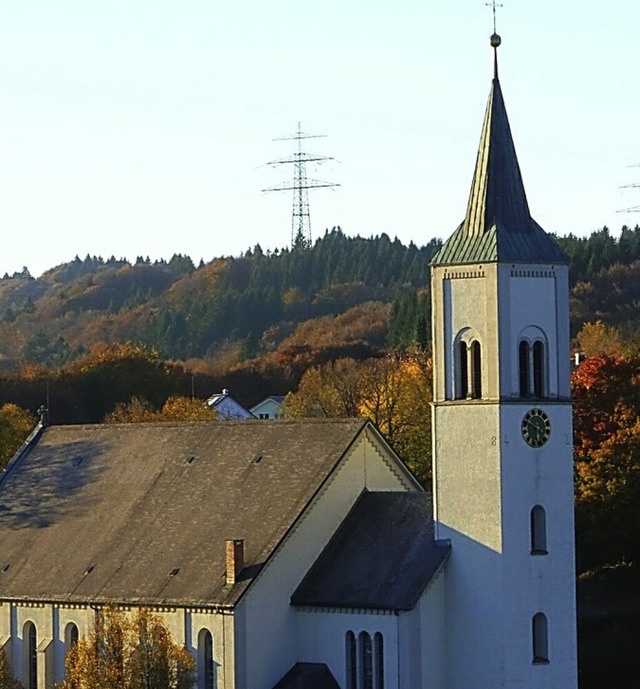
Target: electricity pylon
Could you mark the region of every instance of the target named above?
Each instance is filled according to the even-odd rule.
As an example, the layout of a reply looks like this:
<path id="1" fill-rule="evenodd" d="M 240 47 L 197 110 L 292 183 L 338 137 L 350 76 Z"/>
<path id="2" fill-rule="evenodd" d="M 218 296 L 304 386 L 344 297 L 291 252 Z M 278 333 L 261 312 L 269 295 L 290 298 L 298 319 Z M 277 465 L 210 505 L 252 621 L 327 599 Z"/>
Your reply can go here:
<path id="1" fill-rule="evenodd" d="M 292 135 L 275 139 L 273 141 L 297 141 L 297 150 L 292 156 L 271 161 L 267 164 L 272 166 L 293 165 L 294 171 L 292 184 L 284 183 L 279 186 L 263 189 L 262 192 L 293 191 L 293 202 L 291 248 L 305 248 L 311 246 L 312 238 L 308 194 L 309 189 L 330 188 L 341 186 L 337 183 L 326 182 L 307 178 L 306 163 L 320 163 L 335 159 L 331 157 L 309 154 L 303 151 L 303 140 L 314 138 L 323 138 L 327 135 L 313 135 L 304 133 L 299 122 L 297 132 Z"/>

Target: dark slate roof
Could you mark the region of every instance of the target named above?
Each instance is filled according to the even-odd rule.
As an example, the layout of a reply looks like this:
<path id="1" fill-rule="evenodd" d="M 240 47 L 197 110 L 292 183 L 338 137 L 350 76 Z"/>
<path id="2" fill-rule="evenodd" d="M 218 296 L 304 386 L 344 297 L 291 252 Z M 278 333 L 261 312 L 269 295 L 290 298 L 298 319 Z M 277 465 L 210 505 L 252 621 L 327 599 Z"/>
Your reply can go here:
<path id="1" fill-rule="evenodd" d="M 323 421 L 250 421 L 197 424 L 140 424 L 48 427 L 11 465 L 0 480 L 0 598 L 46 600 L 231 605 L 235 603 L 366 424 L 363 420 L 344 419 Z M 245 568 L 235 586 L 225 585 L 225 539 L 245 538 Z"/>
<path id="2" fill-rule="evenodd" d="M 531 217 L 499 81 L 496 76 L 493 81 L 484 120 L 475 170 L 465 219 L 432 260 L 433 265 L 489 262 L 568 263 L 568 258 L 553 239 Z"/>
<path id="3" fill-rule="evenodd" d="M 335 678 L 329 669 L 325 664 L 313 663 L 296 663 L 291 669 L 272 689 L 341 689 Z"/>
<path id="4" fill-rule="evenodd" d="M 450 545 L 435 541 L 431 495 L 424 492 L 365 492 L 360 497 L 312 568 L 292 596 L 292 604 L 301 606 L 396 610 L 412 610 L 425 589 L 443 564 L 450 550 Z"/>

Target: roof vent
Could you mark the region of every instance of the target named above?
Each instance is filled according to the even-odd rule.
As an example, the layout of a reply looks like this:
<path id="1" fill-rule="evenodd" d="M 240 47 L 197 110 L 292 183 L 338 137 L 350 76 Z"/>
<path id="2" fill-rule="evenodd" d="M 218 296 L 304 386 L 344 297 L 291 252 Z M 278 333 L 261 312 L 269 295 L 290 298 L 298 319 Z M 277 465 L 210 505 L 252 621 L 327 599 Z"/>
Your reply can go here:
<path id="1" fill-rule="evenodd" d="M 224 395 L 228 395 L 229 394 L 229 390 L 226 388 L 225 387 L 222 391 L 223 396 Z"/>

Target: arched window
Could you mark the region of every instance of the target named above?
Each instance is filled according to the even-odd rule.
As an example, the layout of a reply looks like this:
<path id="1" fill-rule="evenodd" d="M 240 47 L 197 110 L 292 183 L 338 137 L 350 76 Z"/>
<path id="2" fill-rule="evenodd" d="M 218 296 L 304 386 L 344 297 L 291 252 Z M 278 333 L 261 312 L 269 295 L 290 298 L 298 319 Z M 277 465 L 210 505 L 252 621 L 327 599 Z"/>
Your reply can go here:
<path id="1" fill-rule="evenodd" d="M 361 685 L 361 689 L 373 689 L 373 667 L 372 644 L 370 635 L 366 632 L 361 632 L 359 636 L 360 650 L 360 673 L 362 680 Z"/>
<path id="2" fill-rule="evenodd" d="M 544 345 L 540 340 L 533 343 L 533 391 L 535 397 L 540 398 L 544 396 Z"/>
<path id="3" fill-rule="evenodd" d="M 518 351 L 519 373 L 519 387 L 520 397 L 532 397 L 541 398 L 545 396 L 546 392 L 546 376 L 545 345 L 542 340 L 537 339 L 531 344 L 529 340 L 522 339 L 519 344 Z M 540 332 L 536 330 L 530 334 L 534 337 Z"/>
<path id="4" fill-rule="evenodd" d="M 384 689 L 384 676 L 385 670 L 383 637 L 380 632 L 376 632 L 373 638 L 373 644 L 371 635 L 364 631 L 360 632 L 357 637 L 352 631 L 347 631 L 345 638 L 346 682 L 346 689 Z"/>
<path id="5" fill-rule="evenodd" d="M 455 396 L 459 399 L 463 399 L 467 398 L 469 390 L 468 361 L 467 344 L 464 342 L 460 342 L 458 348 L 459 381 L 459 387 L 458 394 Z"/>
<path id="6" fill-rule="evenodd" d="M 548 625 L 546 616 L 542 613 L 538 613 L 532 617 L 532 630 L 533 664 L 545 664 L 549 662 L 548 645 Z"/>
<path id="7" fill-rule="evenodd" d="M 216 670 L 213 657 L 213 640 L 211 632 L 207 629 L 202 629 L 199 634 L 198 639 L 198 685 L 200 689 L 215 689 L 216 683 Z"/>
<path id="8" fill-rule="evenodd" d="M 527 341 L 521 341 L 519 345 L 519 377 L 520 397 L 529 397 L 529 347 Z"/>
<path id="9" fill-rule="evenodd" d="M 345 643 L 346 665 L 347 689 L 357 689 L 357 664 L 356 641 L 355 635 L 351 630 L 346 633 Z"/>
<path id="10" fill-rule="evenodd" d="M 547 554 L 546 523 L 546 514 L 544 508 L 539 505 L 535 505 L 531 511 L 530 521 L 531 535 L 531 553 L 536 555 Z"/>
<path id="11" fill-rule="evenodd" d="M 23 632 L 23 665 L 25 670 L 24 674 L 27 681 L 26 689 L 37 689 L 38 680 L 37 671 L 37 632 L 34 622 L 28 622 L 24 625 Z"/>
<path id="12" fill-rule="evenodd" d="M 381 633 L 377 632 L 374 637 L 375 672 L 375 689 L 384 689 L 384 655 L 383 638 Z"/>
<path id="13" fill-rule="evenodd" d="M 71 622 L 66 625 L 64 634 L 65 644 L 65 652 L 67 653 L 78 643 L 79 635 L 78 627 L 75 623 Z"/>
<path id="14" fill-rule="evenodd" d="M 472 376 L 472 383 L 471 398 L 478 399 L 482 397 L 482 375 L 481 346 L 478 341 L 474 341 L 471 346 Z"/>

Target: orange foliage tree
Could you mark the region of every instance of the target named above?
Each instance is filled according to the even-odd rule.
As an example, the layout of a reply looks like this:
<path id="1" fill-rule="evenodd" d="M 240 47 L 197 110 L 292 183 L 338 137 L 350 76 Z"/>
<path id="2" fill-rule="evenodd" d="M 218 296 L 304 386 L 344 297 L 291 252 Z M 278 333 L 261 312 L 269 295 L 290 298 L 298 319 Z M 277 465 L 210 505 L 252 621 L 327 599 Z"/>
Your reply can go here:
<path id="1" fill-rule="evenodd" d="M 585 360 L 573 374 L 574 414 L 574 441 L 576 488 L 576 511 L 579 569 L 586 569 L 640 557 L 640 512 L 637 507 L 640 501 L 640 359 L 602 354 Z"/>
<path id="2" fill-rule="evenodd" d="M 193 399 L 182 396 L 172 396 L 168 398 L 160 410 L 155 410 L 146 399 L 135 396 L 125 403 L 118 403 L 112 412 L 108 413 L 104 419 L 104 423 L 176 422 L 192 422 L 212 420 L 215 416 L 215 411 L 210 408 L 200 399 Z"/>
<path id="3" fill-rule="evenodd" d="M 140 609 L 131 617 L 115 609 L 107 608 L 97 614 L 95 627 L 88 638 L 79 640 L 66 657 L 66 679 L 58 689 L 192 689 L 195 680 L 194 659 L 186 649 L 175 644 L 161 618 L 145 609 Z"/>
<path id="4" fill-rule="evenodd" d="M 393 353 L 384 358 L 373 358 L 362 361 L 346 358 L 311 368 L 303 375 L 298 390 L 288 395 L 285 401 L 287 415 L 295 417 L 361 417 L 371 419 L 424 485 L 429 483 L 431 472 L 431 438 L 430 403 L 432 396 L 432 380 L 431 359 L 420 352 Z"/>

